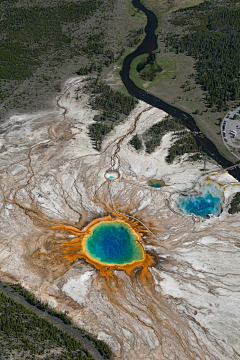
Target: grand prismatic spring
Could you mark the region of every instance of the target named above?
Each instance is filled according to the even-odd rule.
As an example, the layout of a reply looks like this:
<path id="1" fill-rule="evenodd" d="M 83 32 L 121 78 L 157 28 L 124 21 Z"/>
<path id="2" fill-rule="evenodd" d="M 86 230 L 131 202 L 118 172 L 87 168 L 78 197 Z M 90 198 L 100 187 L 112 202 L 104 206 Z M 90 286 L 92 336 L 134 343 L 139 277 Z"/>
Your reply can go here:
<path id="1" fill-rule="evenodd" d="M 63 257 L 66 261 L 71 263 L 78 258 L 83 258 L 89 263 L 95 266 L 100 272 L 100 274 L 106 276 L 107 280 L 112 274 L 112 270 L 117 269 L 125 270 L 130 277 L 133 270 L 142 268 L 141 278 L 149 276 L 148 266 L 153 265 L 154 261 L 152 257 L 144 251 L 142 244 L 144 242 L 142 238 L 142 233 L 146 231 L 137 221 L 129 219 L 127 216 L 113 217 L 109 216 L 97 219 L 93 221 L 82 230 L 68 226 L 55 226 L 54 229 L 60 229 L 74 233 L 77 236 L 70 241 L 55 245 L 60 248 L 49 256 L 54 256 Z"/>
<path id="2" fill-rule="evenodd" d="M 138 236 L 132 230 L 130 226 L 122 221 L 117 220 L 115 221 L 109 221 L 101 222 L 96 225 L 92 227 L 92 234 L 84 236 L 84 249 L 93 259 L 97 260 L 101 263 L 106 264 L 114 264 L 121 265 L 133 262 L 134 261 L 140 261 L 144 259 L 144 252 L 142 246 L 137 242 Z"/>

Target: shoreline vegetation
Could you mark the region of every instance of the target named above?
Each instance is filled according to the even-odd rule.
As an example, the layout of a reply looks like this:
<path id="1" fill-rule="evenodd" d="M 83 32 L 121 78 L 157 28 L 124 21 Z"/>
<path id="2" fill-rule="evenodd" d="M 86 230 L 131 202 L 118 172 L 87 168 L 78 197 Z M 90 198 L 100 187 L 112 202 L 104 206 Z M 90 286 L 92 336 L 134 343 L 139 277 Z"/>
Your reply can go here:
<path id="1" fill-rule="evenodd" d="M 130 76 L 137 86 L 160 98 L 164 101 L 185 111 L 192 115 L 202 133 L 211 139 L 224 157 L 234 163 L 236 159 L 232 153 L 225 146 L 221 138 L 220 122 L 228 110 L 239 106 L 239 89 L 238 66 L 234 65 L 234 60 L 239 52 L 237 33 L 240 26 L 238 20 L 234 20 L 235 10 L 239 11 L 234 0 L 229 0 L 220 3 L 214 0 L 205 2 L 195 1 L 175 1 L 173 5 L 166 1 L 157 4 L 151 0 L 144 0 L 143 4 L 157 15 L 159 21 L 158 34 L 158 50 L 156 54 L 157 62 L 163 70 L 151 81 L 144 81 L 137 71 L 137 59 L 133 59 Z M 216 42 L 216 57 L 208 52 L 214 48 Z M 236 37 L 237 39 L 231 53 L 231 44 Z M 234 149 L 230 149 L 239 157 L 240 153 Z M 210 77 L 206 74 L 210 68 Z M 143 59 L 139 57 L 138 63 Z M 171 67 L 165 65 L 171 63 Z M 233 21 L 233 28 L 230 27 Z M 234 50 L 237 45 L 237 51 Z"/>
<path id="2" fill-rule="evenodd" d="M 163 69 L 157 64 L 156 59 L 156 54 L 152 52 L 148 54 L 147 58 L 139 62 L 136 68 L 136 69 L 139 74 L 140 78 L 144 80 L 145 81 L 153 81 L 156 76 L 156 73 L 161 72 L 162 72 Z"/>
<path id="3" fill-rule="evenodd" d="M 35 359 L 38 353 L 42 354 L 46 351 L 46 359 L 77 359 L 92 360 L 94 359 L 85 347 L 87 346 L 79 340 L 77 342 L 74 338 L 63 331 L 59 330 L 47 321 L 41 319 L 31 310 L 25 309 L 24 304 L 18 305 L 16 302 L 6 295 L 3 296 L 0 288 L 0 295 L 1 299 L 0 310 L 1 315 L 0 319 L 1 340 L 6 335 L 3 334 L 14 336 L 18 334 L 18 340 L 19 344 L 17 346 L 13 346 L 13 340 L 9 350 L 28 352 L 26 355 L 26 359 Z M 0 285 L 12 292 L 17 294 L 27 301 L 27 303 L 35 307 L 39 310 L 61 320 L 65 324 L 79 331 L 80 331 L 82 338 L 89 340 L 92 344 L 106 360 L 110 360 L 113 358 L 113 354 L 109 346 L 104 342 L 89 334 L 84 330 L 73 325 L 72 321 L 68 316 L 68 312 L 61 313 L 51 308 L 47 302 L 43 302 L 34 295 L 19 284 L 4 283 L 0 282 Z M 12 316 L 16 319 L 18 324 L 22 323 L 21 316 L 26 313 L 33 316 L 35 322 L 40 321 L 39 326 L 50 328 L 50 335 L 43 336 L 42 341 L 49 340 L 52 345 L 50 346 L 49 350 L 46 350 L 47 345 L 41 347 L 37 342 L 42 339 L 40 335 L 33 335 L 34 345 L 30 346 L 31 340 L 31 334 L 19 341 L 19 330 L 14 327 L 15 322 L 11 320 Z M 51 356 L 47 354 L 54 344 L 51 341 L 51 335 L 59 346 L 66 347 L 63 353 L 64 357 L 60 354 Z M 11 304 L 14 309 L 8 317 L 8 324 L 4 321 L 5 317 L 6 311 L 1 306 L 2 302 Z M 28 321 L 26 317 L 24 329 L 32 329 L 32 325 L 28 325 Z M 63 343 L 61 339 L 62 337 L 68 339 Z M 0 342 L 0 357 L 1 355 L 1 350 L 2 340 Z M 59 340 L 54 334 L 60 334 Z M 71 338 L 71 346 L 68 344 Z M 21 330 L 24 335 L 26 331 Z"/>

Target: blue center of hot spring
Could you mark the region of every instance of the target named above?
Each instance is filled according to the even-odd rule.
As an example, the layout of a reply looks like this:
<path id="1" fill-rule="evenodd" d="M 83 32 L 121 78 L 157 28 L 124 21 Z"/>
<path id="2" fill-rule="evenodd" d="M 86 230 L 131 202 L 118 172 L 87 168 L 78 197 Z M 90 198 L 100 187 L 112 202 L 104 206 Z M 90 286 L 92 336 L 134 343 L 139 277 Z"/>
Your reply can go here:
<path id="1" fill-rule="evenodd" d="M 120 221 L 107 221 L 99 223 L 92 228 L 92 234 L 87 237 L 86 244 L 86 249 L 89 254 L 97 260 L 103 263 L 113 264 L 117 264 L 121 265 L 135 261 L 143 260 L 144 258 L 143 248 L 137 241 L 138 238 L 129 225 L 124 223 Z"/>
<path id="2" fill-rule="evenodd" d="M 187 213 L 192 213 L 196 215 L 196 216 L 205 217 L 209 214 L 214 214 L 212 215 L 218 216 L 221 212 L 221 204 L 223 201 L 223 195 L 216 184 L 212 183 L 208 183 L 202 187 L 199 196 L 179 196 L 176 205 L 182 212 Z"/>

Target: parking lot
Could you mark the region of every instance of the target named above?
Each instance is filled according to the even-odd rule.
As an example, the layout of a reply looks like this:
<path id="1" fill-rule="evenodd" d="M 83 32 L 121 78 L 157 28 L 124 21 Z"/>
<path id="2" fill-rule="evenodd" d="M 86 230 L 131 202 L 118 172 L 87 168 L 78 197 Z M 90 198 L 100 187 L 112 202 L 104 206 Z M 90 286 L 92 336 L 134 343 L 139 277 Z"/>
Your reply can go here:
<path id="1" fill-rule="evenodd" d="M 240 148 L 240 108 L 236 109 L 228 112 L 224 118 L 221 125 L 221 130 L 223 141 L 228 145 L 236 148 Z"/>

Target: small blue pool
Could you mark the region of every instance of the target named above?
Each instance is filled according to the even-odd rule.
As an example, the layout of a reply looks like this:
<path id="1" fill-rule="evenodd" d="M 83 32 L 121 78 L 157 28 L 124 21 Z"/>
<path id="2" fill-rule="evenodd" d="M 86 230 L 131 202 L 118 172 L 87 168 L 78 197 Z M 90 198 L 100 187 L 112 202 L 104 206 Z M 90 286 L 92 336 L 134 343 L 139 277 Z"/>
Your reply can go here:
<path id="1" fill-rule="evenodd" d="M 152 187 L 157 188 L 161 188 L 161 187 L 165 186 L 165 184 L 163 180 L 149 180 L 148 183 L 149 186 Z"/>

